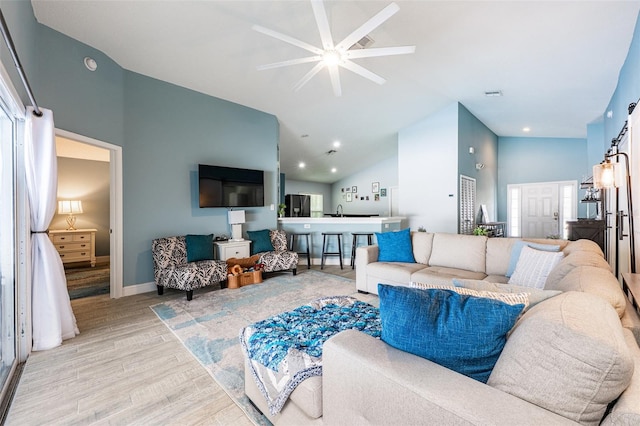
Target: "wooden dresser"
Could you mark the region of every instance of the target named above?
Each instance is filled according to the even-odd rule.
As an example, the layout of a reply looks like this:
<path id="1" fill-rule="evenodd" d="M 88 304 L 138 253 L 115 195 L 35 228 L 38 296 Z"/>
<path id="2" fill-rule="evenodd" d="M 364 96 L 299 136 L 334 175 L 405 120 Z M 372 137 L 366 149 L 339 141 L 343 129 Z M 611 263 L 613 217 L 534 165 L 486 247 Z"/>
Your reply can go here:
<path id="1" fill-rule="evenodd" d="M 92 268 L 96 266 L 95 243 L 96 229 L 77 229 L 75 230 L 49 230 L 49 236 L 60 256 L 63 263 L 79 262 L 86 261 L 90 262 Z"/>

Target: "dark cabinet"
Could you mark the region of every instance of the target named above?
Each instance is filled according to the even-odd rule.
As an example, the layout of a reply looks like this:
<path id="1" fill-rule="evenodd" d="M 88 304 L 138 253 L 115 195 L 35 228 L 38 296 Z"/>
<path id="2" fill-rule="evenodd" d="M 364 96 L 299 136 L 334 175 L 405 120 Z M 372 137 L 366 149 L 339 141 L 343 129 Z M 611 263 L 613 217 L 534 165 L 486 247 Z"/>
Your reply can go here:
<path id="1" fill-rule="evenodd" d="M 567 222 L 569 234 L 569 240 L 574 241 L 580 239 L 586 239 L 591 240 L 597 243 L 604 252 L 605 233 L 606 225 L 604 220 L 581 219 L 583 220 L 571 221 Z"/>

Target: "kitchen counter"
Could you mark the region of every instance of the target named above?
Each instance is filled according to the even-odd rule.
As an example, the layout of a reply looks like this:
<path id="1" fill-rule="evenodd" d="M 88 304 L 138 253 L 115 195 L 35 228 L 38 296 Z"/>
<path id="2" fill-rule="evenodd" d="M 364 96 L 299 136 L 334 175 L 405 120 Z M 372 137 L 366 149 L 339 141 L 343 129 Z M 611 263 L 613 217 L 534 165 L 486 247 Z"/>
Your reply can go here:
<path id="1" fill-rule="evenodd" d="M 406 226 L 406 217 L 382 217 L 378 216 L 364 217 L 337 217 L 326 216 L 317 218 L 305 217 L 287 217 L 278 219 L 278 227 L 288 233 L 309 233 L 311 242 L 311 258 L 312 264 L 319 265 L 321 261 L 322 245 L 322 232 L 337 232 L 342 234 L 342 244 L 343 260 L 348 266 L 351 254 L 352 237 L 351 233 L 380 233 L 400 230 Z M 338 258 L 327 258 L 326 264 L 338 264 Z M 304 241 L 294 248 L 295 251 L 305 251 Z"/>

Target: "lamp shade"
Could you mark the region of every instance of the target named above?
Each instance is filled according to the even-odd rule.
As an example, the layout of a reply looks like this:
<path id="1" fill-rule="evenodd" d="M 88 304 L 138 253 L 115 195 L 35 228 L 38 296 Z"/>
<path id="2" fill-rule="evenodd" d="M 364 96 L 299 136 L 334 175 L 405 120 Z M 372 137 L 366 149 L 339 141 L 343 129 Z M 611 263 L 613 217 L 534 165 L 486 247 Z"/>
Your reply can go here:
<path id="1" fill-rule="evenodd" d="M 82 202 L 79 200 L 59 200 L 58 203 L 58 214 L 78 214 L 83 213 Z"/>
<path id="2" fill-rule="evenodd" d="M 231 224 L 240 224 L 245 223 L 245 211 L 243 210 L 232 210 L 228 211 L 228 223 Z"/>
<path id="3" fill-rule="evenodd" d="M 612 188 L 621 186 L 625 180 L 622 167 L 617 163 L 612 163 L 608 160 L 603 163 L 593 166 L 593 179 L 594 187 L 602 189 L 603 188 Z"/>

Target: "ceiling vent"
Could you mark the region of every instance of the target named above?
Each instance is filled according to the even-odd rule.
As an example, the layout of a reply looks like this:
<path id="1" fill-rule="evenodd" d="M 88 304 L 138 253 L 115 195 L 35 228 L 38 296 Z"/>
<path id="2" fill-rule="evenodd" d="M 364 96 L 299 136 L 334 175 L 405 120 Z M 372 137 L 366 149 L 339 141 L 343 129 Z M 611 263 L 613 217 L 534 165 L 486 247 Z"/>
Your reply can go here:
<path id="1" fill-rule="evenodd" d="M 490 97 L 500 97 L 503 95 L 501 90 L 494 90 L 492 91 L 486 91 L 484 92 L 485 96 Z"/>
<path id="2" fill-rule="evenodd" d="M 332 149 L 328 151 L 327 150 L 326 155 L 328 155 L 329 156 L 336 153 L 337 151 L 333 149 Z"/>
<path id="3" fill-rule="evenodd" d="M 356 49 L 364 49 L 368 47 L 374 43 L 373 39 L 366 35 L 358 41 L 349 48 L 349 50 Z"/>

